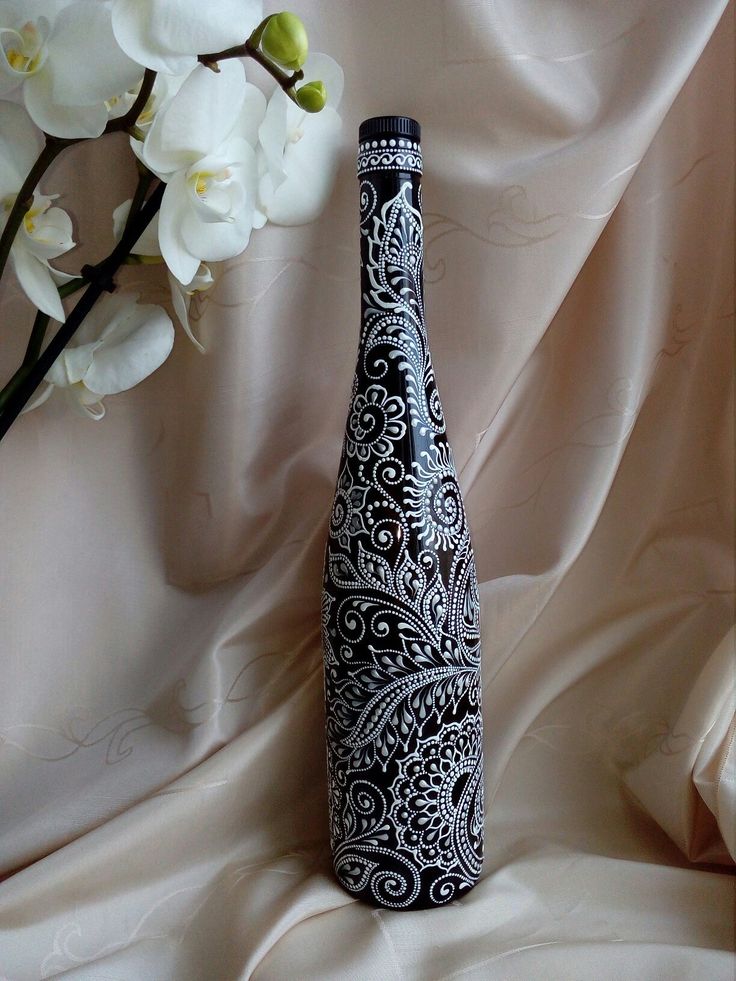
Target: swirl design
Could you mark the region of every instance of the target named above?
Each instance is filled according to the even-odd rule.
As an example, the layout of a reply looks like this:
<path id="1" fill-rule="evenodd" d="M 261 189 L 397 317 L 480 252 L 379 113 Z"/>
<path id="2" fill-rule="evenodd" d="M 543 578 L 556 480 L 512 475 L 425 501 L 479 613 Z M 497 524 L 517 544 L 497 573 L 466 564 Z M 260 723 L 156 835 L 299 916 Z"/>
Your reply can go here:
<path id="1" fill-rule="evenodd" d="M 480 874 L 483 850 L 483 806 L 479 607 L 477 581 L 467 522 L 435 380 L 425 327 L 422 281 L 422 226 L 418 180 L 400 180 L 398 189 L 383 173 L 366 173 L 360 184 L 363 285 L 363 324 L 325 560 L 322 621 L 327 718 L 330 824 L 335 872 L 346 890 L 387 908 L 418 908 L 450 902 L 472 886 Z M 362 146 L 359 167 L 369 171 L 383 160 L 418 152 L 418 147 Z"/>
<path id="2" fill-rule="evenodd" d="M 359 147 L 357 166 L 358 177 L 373 171 L 392 171 L 412 172 L 421 175 L 422 171 L 422 155 L 420 145 L 412 140 L 398 138 L 394 139 L 365 140 Z"/>

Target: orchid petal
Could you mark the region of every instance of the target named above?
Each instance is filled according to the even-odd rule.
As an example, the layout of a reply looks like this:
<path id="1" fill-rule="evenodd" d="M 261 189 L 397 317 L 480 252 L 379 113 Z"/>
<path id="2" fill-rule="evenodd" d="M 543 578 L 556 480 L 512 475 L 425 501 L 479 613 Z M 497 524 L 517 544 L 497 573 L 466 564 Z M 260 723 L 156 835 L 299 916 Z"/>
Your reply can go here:
<path id="1" fill-rule="evenodd" d="M 110 10 L 96 0 L 78 0 L 59 13 L 49 44 L 49 56 L 45 71 L 52 70 L 52 97 L 54 104 L 72 107 L 96 105 L 134 86 L 142 78 L 143 68 L 122 52 L 116 41 L 112 29 Z"/>
<path id="2" fill-rule="evenodd" d="M 182 282 L 188 282 L 192 280 L 199 266 L 200 258 L 187 250 L 181 239 L 181 226 L 187 211 L 187 193 L 185 172 L 181 171 L 172 177 L 164 193 L 159 214 L 159 242 L 162 256 L 171 272 Z"/>
<path id="3" fill-rule="evenodd" d="M 126 316 L 119 320 L 113 328 L 106 328 L 101 335 L 102 342 L 95 352 L 92 362 L 84 377 L 84 383 L 92 391 L 101 395 L 115 394 L 132 388 L 157 369 L 165 361 L 172 349 L 174 340 L 174 329 L 170 318 L 162 308 L 157 306 L 131 303 Z"/>
<path id="4" fill-rule="evenodd" d="M 235 120 L 232 133 L 244 139 L 253 146 L 257 146 L 259 135 L 259 129 L 265 117 L 267 102 L 265 96 L 258 87 L 250 83 L 246 83 L 243 106 Z"/>
<path id="5" fill-rule="evenodd" d="M 94 421 L 100 421 L 105 415 L 106 409 L 99 394 L 90 391 L 81 383 L 65 388 L 64 392 L 68 402 L 77 414 Z"/>
<path id="6" fill-rule="evenodd" d="M 245 76 L 242 64 L 236 61 L 226 61 L 222 65 L 218 75 L 201 65 L 194 69 L 173 98 L 156 116 L 144 143 L 143 156 L 146 164 L 158 172 L 169 173 L 192 164 L 209 153 L 223 142 L 233 127 L 234 117 L 239 113 L 245 98 Z"/>
<path id="7" fill-rule="evenodd" d="M 176 74 L 188 71 L 196 65 L 197 61 L 195 53 L 176 54 L 166 43 L 160 43 L 151 36 L 149 27 L 151 14 L 150 5 L 140 0 L 115 0 L 112 9 L 112 26 L 117 41 L 123 51 L 136 62 L 158 72 Z"/>
<path id="8" fill-rule="evenodd" d="M 157 74 L 154 83 L 151 94 L 144 108 L 139 115 L 136 123 L 137 127 L 145 132 L 149 129 L 157 113 L 161 111 L 163 107 L 171 101 L 191 72 L 187 71 L 180 74 Z M 137 95 L 138 85 L 130 91 L 133 96 Z"/>
<path id="9" fill-rule="evenodd" d="M 247 142 L 240 138 L 233 138 L 220 150 L 232 155 L 234 162 L 228 166 L 233 175 L 232 184 L 239 189 L 239 195 L 230 197 L 234 206 L 223 221 L 212 222 L 211 218 L 205 219 L 199 208 L 190 207 L 184 212 L 180 227 L 180 232 L 185 248 L 205 260 L 220 260 L 230 258 L 241 253 L 247 245 L 250 237 L 255 201 L 257 168 L 255 151 Z M 221 161 L 214 157 L 206 158 L 196 165 L 214 170 L 221 166 Z"/>
<path id="10" fill-rule="evenodd" d="M 248 245 L 252 228 L 252 212 L 241 215 L 234 222 L 210 223 L 201 222 L 192 212 L 186 212 L 181 225 L 181 237 L 185 248 L 194 252 L 203 260 L 220 261 L 240 255 Z"/>
<path id="11" fill-rule="evenodd" d="M 286 175 L 283 163 L 284 151 L 287 133 L 287 107 L 290 100 L 281 89 L 276 89 L 268 103 L 264 118 L 258 130 L 259 141 L 271 180 L 275 187 L 285 179 Z"/>
<path id="12" fill-rule="evenodd" d="M 97 341 L 82 345 L 67 347 L 58 358 L 45 377 L 58 386 L 67 386 L 79 383 L 83 379 L 93 360 L 94 352 L 101 342 Z"/>
<path id="13" fill-rule="evenodd" d="M 189 319 L 189 307 L 191 299 L 186 286 L 185 288 L 170 272 L 168 275 L 171 292 L 172 304 L 176 316 L 185 332 L 195 346 L 201 353 L 205 353 L 205 347 L 196 337 L 193 332 Z M 200 268 L 208 269 L 204 264 L 200 264 Z"/>
<path id="14" fill-rule="evenodd" d="M 19 282 L 24 291 L 31 301 L 38 309 L 62 323 L 65 319 L 65 313 L 56 287 L 46 262 L 29 253 L 26 249 L 15 244 L 11 250 L 11 260 Z"/>
<path id="15" fill-rule="evenodd" d="M 128 293 L 116 291 L 112 294 L 106 294 L 94 305 L 75 333 L 73 341 L 76 346 L 93 345 L 97 343 L 105 330 L 114 328 L 116 324 L 125 318 L 131 305 L 137 302 L 139 298 L 139 293 Z"/>
<path id="16" fill-rule="evenodd" d="M 308 118 L 304 134 L 298 141 L 287 145 L 284 155 L 284 166 L 288 177 L 275 188 L 268 174 L 263 177 L 260 184 L 261 206 L 270 221 L 280 225 L 295 225 L 307 223 L 315 219 L 323 209 L 331 192 L 337 168 L 341 121 L 335 110 L 326 108 L 318 114 Z"/>
<path id="17" fill-rule="evenodd" d="M 33 231 L 29 233 L 27 223 L 22 226 L 26 234 L 25 246 L 35 257 L 45 260 L 56 258 L 72 249 L 75 244 L 72 237 L 72 223 L 68 214 L 60 208 L 51 208 L 35 216 L 32 221 Z"/>
<path id="18" fill-rule="evenodd" d="M 70 107 L 54 105 L 52 101 L 53 81 L 53 71 L 48 65 L 43 71 L 27 79 L 23 87 L 23 95 L 26 107 L 31 118 L 40 128 L 51 135 L 63 138 L 92 138 L 101 135 L 107 122 L 107 111 L 103 102 L 95 106 Z"/>
<path id="19" fill-rule="evenodd" d="M 197 54 L 211 53 L 244 42 L 263 17 L 261 0 L 219 0 L 216 5 L 202 3 L 201 0 L 115 0 L 113 7 L 113 26 L 118 43 L 127 54 L 139 63 L 157 70 L 175 72 L 183 70 L 196 60 Z"/>
<path id="20" fill-rule="evenodd" d="M 64 272 L 49 265 L 48 269 L 57 288 L 70 282 L 75 279 L 80 278 L 77 275 Z"/>

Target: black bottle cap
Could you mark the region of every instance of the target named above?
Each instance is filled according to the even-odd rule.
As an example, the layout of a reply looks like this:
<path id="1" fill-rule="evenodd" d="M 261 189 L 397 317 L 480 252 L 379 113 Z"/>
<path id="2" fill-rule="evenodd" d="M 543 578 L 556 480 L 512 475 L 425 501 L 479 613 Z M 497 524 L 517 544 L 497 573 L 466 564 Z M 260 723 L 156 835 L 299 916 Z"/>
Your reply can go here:
<path id="1" fill-rule="evenodd" d="M 364 120 L 361 124 L 359 130 L 359 142 L 378 136 L 385 137 L 401 137 L 410 139 L 418 142 L 421 137 L 421 129 L 419 123 L 412 118 L 405 116 L 378 116 Z"/>

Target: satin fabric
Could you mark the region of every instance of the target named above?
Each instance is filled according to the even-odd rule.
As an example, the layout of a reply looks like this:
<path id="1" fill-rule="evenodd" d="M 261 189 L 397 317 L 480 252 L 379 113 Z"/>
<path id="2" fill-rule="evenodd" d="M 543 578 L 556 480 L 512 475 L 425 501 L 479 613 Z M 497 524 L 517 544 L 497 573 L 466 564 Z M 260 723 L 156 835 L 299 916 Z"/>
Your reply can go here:
<path id="1" fill-rule="evenodd" d="M 0 448 L 2 570 L 0 736 L 0 978 L 162 981 L 321 979 L 732 979 L 734 966 L 733 439 L 732 419 L 733 215 L 733 10 L 720 0 L 622 0 L 618 2 L 430 0 L 304 0 L 299 7 L 314 47 L 332 52 L 346 70 L 342 158 L 333 198 L 318 223 L 298 229 L 265 228 L 192 311 L 205 357 L 180 332 L 171 359 L 142 386 L 112 398 L 100 424 L 75 417 L 56 399 L 17 422 Z M 482 601 L 488 858 L 481 883 L 461 901 L 428 913 L 379 912 L 353 900 L 332 880 L 328 851 L 319 624 L 322 557 L 355 356 L 359 305 L 355 153 L 358 122 L 376 113 L 410 113 L 423 123 L 427 312 L 434 363 L 474 539 Z M 72 149 L 56 166 L 53 183 L 76 216 L 82 263 L 110 246 L 108 213 L 130 193 L 131 169 L 119 141 Z M 16 289 L 3 287 L 1 356 L 6 376 L 22 352 L 31 317 Z M 129 269 L 123 279 L 154 301 L 165 297 L 164 277 Z"/>

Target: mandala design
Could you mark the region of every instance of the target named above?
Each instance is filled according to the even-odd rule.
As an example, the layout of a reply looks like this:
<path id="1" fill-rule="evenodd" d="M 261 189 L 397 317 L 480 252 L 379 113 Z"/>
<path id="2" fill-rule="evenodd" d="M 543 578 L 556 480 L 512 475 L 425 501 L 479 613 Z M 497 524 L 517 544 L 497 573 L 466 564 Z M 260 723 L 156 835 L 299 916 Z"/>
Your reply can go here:
<path id="1" fill-rule="evenodd" d="M 357 392 L 354 397 L 348 422 L 346 451 L 349 456 L 356 456 L 361 460 L 368 460 L 371 455 L 386 457 L 392 453 L 393 443 L 401 439 L 407 429 L 401 418 L 404 414 L 404 404 L 399 397 L 389 397 L 386 389 L 379 385 L 372 385 L 364 392 Z"/>
<path id="2" fill-rule="evenodd" d="M 473 886 L 480 872 L 483 844 L 483 794 L 479 608 L 477 579 L 467 523 L 434 376 L 424 320 L 422 281 L 422 227 L 418 178 L 380 172 L 381 154 L 364 154 L 366 170 L 361 181 L 363 324 L 325 560 L 322 610 L 331 840 L 336 873 L 346 890 L 388 908 L 420 908 L 448 902 Z"/>
<path id="3" fill-rule="evenodd" d="M 392 817 L 398 829 L 398 842 L 426 865 L 438 865 L 449 873 L 459 861 L 467 877 L 474 878 L 479 874 L 482 860 L 482 829 L 481 731 L 476 717 L 462 723 L 445 725 L 437 736 L 422 741 L 413 757 L 402 761 L 393 788 Z"/>

